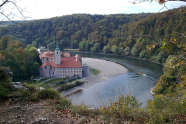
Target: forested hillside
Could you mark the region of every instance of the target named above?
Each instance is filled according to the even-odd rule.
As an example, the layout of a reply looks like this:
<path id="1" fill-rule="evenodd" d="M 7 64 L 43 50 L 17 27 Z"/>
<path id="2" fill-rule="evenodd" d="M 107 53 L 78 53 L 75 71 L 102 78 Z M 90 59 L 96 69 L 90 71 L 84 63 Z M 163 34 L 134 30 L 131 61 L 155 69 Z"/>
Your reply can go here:
<path id="1" fill-rule="evenodd" d="M 18 38 L 27 45 L 28 44 L 34 44 L 35 48 L 41 45 L 46 46 L 51 49 L 54 47 L 54 42 L 59 42 L 60 47 L 61 46 L 66 47 L 72 46 L 74 48 L 79 48 L 79 43 L 83 41 L 87 41 L 94 40 L 94 42 L 96 42 L 100 43 L 102 47 L 108 43 L 110 38 L 117 33 L 117 30 L 120 29 L 119 27 L 127 24 L 128 25 L 132 23 L 140 20 L 152 14 L 131 14 L 109 15 L 97 15 L 79 14 L 75 14 L 73 15 L 69 15 L 60 17 L 50 18 L 52 19 L 38 20 L 29 22 L 22 25 L 15 25 L 9 26 L 8 30 L 12 32 L 16 32 L 15 35 Z M 9 33 L 5 31 L 6 32 L 1 32 L 1 35 Z"/>
<path id="2" fill-rule="evenodd" d="M 169 50 L 159 49 L 163 44 L 158 42 L 164 39 L 169 40 L 174 39 L 179 37 L 179 41 L 182 42 L 185 40 L 177 34 L 179 32 L 184 33 L 186 30 L 186 14 L 179 11 L 180 8 L 165 12 L 153 14 L 152 13 L 130 14 L 97 15 L 79 14 L 69 15 L 42 20 L 37 20 L 28 22 L 21 25 L 12 25 L 8 27 L 8 31 L 14 32 L 14 38 L 18 39 L 26 45 L 31 44 L 36 47 L 44 46 L 51 50 L 55 48 L 55 43 L 58 42 L 61 49 L 65 47 L 79 48 L 80 50 L 85 51 L 99 52 L 112 53 L 124 55 L 129 55 L 149 59 L 160 63 L 164 63 L 169 54 L 174 54 L 177 52 L 172 53 Z M 155 49 L 151 50 L 147 50 L 146 46 L 152 44 L 158 44 Z M 3 35 L 8 33 L 8 32 L 1 30 L 0 34 Z"/>

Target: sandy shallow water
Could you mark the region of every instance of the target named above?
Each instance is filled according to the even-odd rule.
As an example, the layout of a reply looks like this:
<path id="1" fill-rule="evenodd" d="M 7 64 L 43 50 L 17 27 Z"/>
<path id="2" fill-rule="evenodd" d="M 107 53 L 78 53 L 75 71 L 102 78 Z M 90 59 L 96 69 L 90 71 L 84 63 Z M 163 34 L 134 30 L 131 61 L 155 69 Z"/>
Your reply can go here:
<path id="1" fill-rule="evenodd" d="M 112 62 L 104 60 L 91 58 L 82 58 L 82 62 L 84 66 L 85 63 L 89 68 L 96 69 L 102 72 L 98 73 L 100 74 L 94 75 L 88 68 L 87 76 L 88 74 L 88 76 L 81 79 L 79 80 L 82 81 L 88 82 L 80 86 L 78 86 L 62 93 L 65 96 L 69 95 L 80 90 L 85 89 L 97 83 L 104 81 L 109 80 L 109 78 L 115 77 L 126 73 L 127 71 L 127 69 L 123 66 L 119 64 Z"/>

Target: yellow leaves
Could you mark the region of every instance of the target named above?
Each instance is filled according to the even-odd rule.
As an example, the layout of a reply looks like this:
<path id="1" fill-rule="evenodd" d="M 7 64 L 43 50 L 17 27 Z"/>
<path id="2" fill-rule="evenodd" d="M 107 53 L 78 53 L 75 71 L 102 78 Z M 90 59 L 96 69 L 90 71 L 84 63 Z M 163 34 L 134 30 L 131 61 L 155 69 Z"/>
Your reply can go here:
<path id="1" fill-rule="evenodd" d="M 182 13 L 185 13 L 185 10 L 180 9 L 181 14 Z"/>
<path id="2" fill-rule="evenodd" d="M 183 81 L 185 78 L 185 76 L 182 75 L 181 78 Z"/>
<path id="3" fill-rule="evenodd" d="M 151 46 L 150 45 L 146 45 L 146 48 L 149 50 L 151 50 Z"/>
<path id="4" fill-rule="evenodd" d="M 124 47 L 127 47 L 127 45 L 124 45 Z"/>
<path id="5" fill-rule="evenodd" d="M 146 45 L 146 47 L 148 50 L 152 50 L 150 49 L 157 47 L 154 45 Z"/>
<path id="6" fill-rule="evenodd" d="M 186 62 L 184 61 L 181 61 L 177 62 L 176 66 L 179 66 L 183 64 L 184 63 Z"/>
<path id="7" fill-rule="evenodd" d="M 3 55 L 1 53 L 0 55 L 0 59 L 5 59 Z M 3 52 L 3 54 L 4 54 L 4 53 Z"/>
<path id="8" fill-rule="evenodd" d="M 177 45 L 178 43 L 176 37 L 172 43 L 173 45 Z"/>
<path id="9" fill-rule="evenodd" d="M 106 112 L 106 110 L 105 106 L 101 107 L 100 106 L 100 111 L 105 112 Z"/>

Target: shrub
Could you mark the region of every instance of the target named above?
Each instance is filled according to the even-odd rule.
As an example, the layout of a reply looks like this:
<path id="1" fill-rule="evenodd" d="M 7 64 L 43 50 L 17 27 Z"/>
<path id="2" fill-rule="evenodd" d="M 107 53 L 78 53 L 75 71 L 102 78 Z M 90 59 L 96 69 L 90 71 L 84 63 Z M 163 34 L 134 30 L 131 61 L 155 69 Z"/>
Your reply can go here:
<path id="1" fill-rule="evenodd" d="M 163 71 L 164 69 L 164 74 L 162 75 L 169 76 L 175 76 L 175 75 L 177 71 L 177 69 L 173 68 L 168 68 L 164 67 Z"/>
<path id="2" fill-rule="evenodd" d="M 75 81 L 75 83 L 65 84 L 61 85 L 59 89 L 57 90 L 59 91 L 62 92 L 60 91 L 65 91 L 80 85 L 84 83 L 80 81 Z"/>
<path id="3" fill-rule="evenodd" d="M 40 99 L 57 99 L 61 96 L 59 94 L 56 90 L 49 88 L 48 89 L 40 90 L 37 92 L 37 98 Z"/>
<path id="4" fill-rule="evenodd" d="M 36 87 L 32 84 L 23 83 L 24 88 L 25 87 L 32 93 L 36 92 L 37 88 L 36 90 Z"/>
<path id="5" fill-rule="evenodd" d="M 56 105 L 55 104 L 56 109 L 61 110 L 65 109 L 72 105 L 72 102 L 66 98 L 62 96 L 60 96 L 60 98 L 55 101 Z"/>
<path id="6" fill-rule="evenodd" d="M 27 89 L 21 88 L 18 90 L 20 93 L 22 98 L 23 97 L 24 98 L 29 96 L 30 94 L 31 96 L 31 92 Z"/>
<path id="7" fill-rule="evenodd" d="M 133 96 L 128 95 L 124 96 L 120 96 L 118 101 L 117 101 L 113 103 L 111 101 L 110 106 L 106 107 L 104 107 L 106 106 L 100 107 L 100 112 L 103 114 L 109 115 L 109 117 L 118 118 L 134 120 L 139 121 L 141 122 L 145 120 L 145 118 L 144 118 L 146 115 L 144 111 L 144 110 L 139 108 L 141 105 L 141 103 L 138 103 L 138 99 L 137 99 Z M 139 118 L 141 119 L 138 119 Z"/>
<path id="8" fill-rule="evenodd" d="M 11 78 L 9 75 L 9 70 L 6 68 L 1 68 L 0 66 L 0 98 L 5 98 L 8 94 L 11 89 L 11 82 L 10 84 L 11 80 L 10 78 Z"/>
<path id="9" fill-rule="evenodd" d="M 161 76 L 157 83 L 155 88 L 153 92 L 156 94 L 165 94 L 173 92 L 173 90 L 174 90 L 176 86 L 176 82 L 174 81 L 176 81 L 176 77 L 174 76 Z"/>
<path id="10" fill-rule="evenodd" d="M 84 116 L 91 116 L 93 119 L 96 115 L 100 114 L 99 113 L 98 109 L 94 109 L 92 110 L 88 109 L 88 106 L 82 104 L 80 105 L 72 105 L 70 106 L 72 114 L 77 114 L 77 113 Z"/>
<path id="11" fill-rule="evenodd" d="M 78 86 L 83 84 L 83 82 L 79 81 L 75 81 L 75 85 Z"/>
<path id="12" fill-rule="evenodd" d="M 9 89 L 6 87 L 2 85 L 0 85 L 0 98 L 2 98 L 6 97 L 7 94 L 8 96 Z"/>
<path id="13" fill-rule="evenodd" d="M 177 100 L 165 98 L 163 95 L 158 95 L 153 99 L 155 100 L 149 100 L 147 103 L 146 110 L 149 115 L 149 119 L 146 121 L 149 123 L 180 123 L 184 123 L 185 120 L 184 120 L 186 112 L 186 106 L 185 108 L 186 102 L 186 100 Z"/>

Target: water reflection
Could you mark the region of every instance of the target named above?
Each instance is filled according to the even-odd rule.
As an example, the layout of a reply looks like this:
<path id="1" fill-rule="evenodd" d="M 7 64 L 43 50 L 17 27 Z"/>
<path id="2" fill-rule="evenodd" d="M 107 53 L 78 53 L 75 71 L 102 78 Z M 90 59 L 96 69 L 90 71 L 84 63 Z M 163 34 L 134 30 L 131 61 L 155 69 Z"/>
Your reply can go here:
<path id="1" fill-rule="evenodd" d="M 77 92 L 67 97 L 73 100 L 71 101 L 75 104 L 79 104 L 83 103 L 89 106 L 98 107 L 105 105 L 109 105 L 110 101 L 114 101 L 117 100 L 120 95 L 126 95 L 128 94 L 133 95 L 139 99 L 139 103 L 140 102 L 144 104 L 141 106 L 146 106 L 146 101 L 149 99 L 153 99 L 153 96 L 149 93 L 150 88 L 154 87 L 158 79 L 162 74 L 162 66 L 157 64 L 142 60 L 131 58 L 113 55 L 88 54 L 86 53 L 77 53 L 79 54 L 83 57 L 87 57 L 94 58 L 103 59 L 116 62 L 121 64 L 125 66 L 128 70 L 129 71 L 125 74 L 121 75 L 117 77 L 111 78 L 109 80 L 102 82 L 96 84 L 90 87 L 79 92 Z M 144 74 L 140 74 L 137 72 L 140 72 Z"/>

